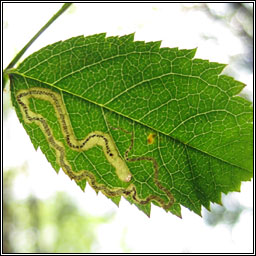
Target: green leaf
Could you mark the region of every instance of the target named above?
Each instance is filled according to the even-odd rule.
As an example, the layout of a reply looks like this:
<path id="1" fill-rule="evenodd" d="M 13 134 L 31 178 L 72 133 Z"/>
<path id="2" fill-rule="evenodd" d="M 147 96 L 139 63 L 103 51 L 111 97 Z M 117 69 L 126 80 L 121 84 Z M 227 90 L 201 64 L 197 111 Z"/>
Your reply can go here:
<path id="1" fill-rule="evenodd" d="M 60 168 L 84 190 L 87 181 L 96 191 L 100 191 L 118 205 L 122 195 L 149 216 L 152 203 L 181 217 L 180 204 L 200 215 L 202 205 L 209 210 L 211 202 L 221 203 L 221 192 L 239 191 L 241 182 L 252 179 L 253 159 L 253 139 L 252 108 L 251 103 L 237 95 L 245 85 L 230 77 L 220 74 L 226 65 L 193 58 L 196 50 L 180 50 L 176 48 L 160 48 L 160 42 L 133 42 L 133 34 L 121 37 L 105 37 L 105 33 L 86 37 L 80 36 L 48 46 L 31 55 L 16 69 L 10 72 L 12 101 L 20 121 L 26 130 L 35 148 L 40 148 L 57 172 Z"/>

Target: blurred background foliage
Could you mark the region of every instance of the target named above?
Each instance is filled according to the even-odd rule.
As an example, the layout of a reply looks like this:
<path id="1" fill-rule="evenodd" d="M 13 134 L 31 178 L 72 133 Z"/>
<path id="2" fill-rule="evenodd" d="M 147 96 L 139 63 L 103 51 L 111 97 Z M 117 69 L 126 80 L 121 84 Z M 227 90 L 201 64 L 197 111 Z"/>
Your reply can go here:
<path id="1" fill-rule="evenodd" d="M 97 217 L 91 216 L 81 211 L 67 194 L 63 192 L 56 193 L 56 195 L 45 200 L 40 200 L 31 194 L 24 200 L 18 200 L 14 198 L 12 189 L 16 174 L 24 171 L 24 167 L 19 169 L 10 169 L 5 171 L 3 183 L 3 253 L 10 253 L 76 253 L 89 252 L 97 250 L 98 243 L 96 235 L 96 230 L 98 226 L 109 222 L 113 219 L 113 213 L 106 216 Z"/>
<path id="2" fill-rule="evenodd" d="M 204 217 L 206 219 L 204 219 L 207 225 L 212 226 L 216 226 L 219 224 L 225 224 L 228 228 L 232 229 L 239 221 L 240 215 L 244 212 L 246 211 L 252 214 L 253 214 L 252 208 L 246 207 L 242 205 L 236 200 L 231 197 L 233 196 L 224 196 L 223 194 L 222 198 L 223 204 L 222 206 L 218 205 L 214 205 L 211 210 L 211 212 L 207 212 Z"/>
<path id="3" fill-rule="evenodd" d="M 223 26 L 227 26 L 242 42 L 246 53 L 232 56 L 231 62 L 241 68 L 246 69 L 250 72 L 254 71 L 253 70 L 253 6 L 251 3 L 235 2 L 232 3 L 221 3 L 223 4 L 215 3 L 203 3 L 188 5 L 184 5 L 184 11 L 204 12 L 211 19 L 217 22 L 222 22 Z M 202 39 L 206 40 L 210 38 L 217 40 L 217 38 L 208 31 L 206 32 L 208 33 L 202 34 Z"/>
<path id="4" fill-rule="evenodd" d="M 114 214 L 98 217 L 89 215 L 81 210 L 65 192 L 58 192 L 53 196 L 47 199 L 43 200 L 36 197 L 31 193 L 26 199 L 20 200 L 14 197 L 13 188 L 14 182 L 18 173 L 24 171 L 24 168 L 13 168 L 8 170 L 4 170 L 3 181 L 3 192 L 2 196 L 3 204 L 3 253 L 75 253 L 95 252 L 100 245 L 100 241 L 97 240 L 97 228 L 104 224 L 109 223 L 113 220 Z M 209 18 L 226 26 L 241 40 L 244 49 L 244 53 L 230 57 L 229 67 L 225 72 L 232 76 L 240 70 L 244 70 L 249 76 L 253 71 L 253 5 L 247 3 L 224 3 L 220 4 L 214 3 L 183 4 L 182 7 L 184 12 L 204 12 Z M 233 199 L 231 195 L 223 195 L 223 206 L 213 204 L 211 208 L 211 212 L 204 210 L 204 220 L 207 225 L 214 227 L 218 225 L 225 225 L 231 229 L 238 223 L 240 215 L 246 211 L 252 213 L 252 209 L 239 204 L 237 200 Z M 11 110 L 9 89 L 5 90 L 3 100 L 3 112 L 4 122 L 6 121 Z M 202 40 L 214 40 L 218 44 L 218 38 L 210 31 L 205 31 L 201 36 Z M 248 94 L 245 89 L 240 95 L 252 101 L 252 96 Z M 124 236 L 121 247 L 125 251 L 129 251 Z M 4 29 L 9 28 L 6 22 Z"/>

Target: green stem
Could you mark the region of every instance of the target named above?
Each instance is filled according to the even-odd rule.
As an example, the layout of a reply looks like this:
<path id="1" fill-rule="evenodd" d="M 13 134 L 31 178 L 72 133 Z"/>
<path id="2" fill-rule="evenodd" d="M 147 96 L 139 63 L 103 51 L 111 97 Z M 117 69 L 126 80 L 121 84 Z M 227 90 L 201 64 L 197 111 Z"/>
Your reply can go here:
<path id="1" fill-rule="evenodd" d="M 7 71 L 14 66 L 25 52 L 36 39 L 52 24 L 65 10 L 69 8 L 72 3 L 65 3 L 57 13 L 53 15 L 53 17 L 40 29 L 37 33 L 23 48 L 14 58 L 5 69 L 3 73 L 4 79 L 3 88 L 3 90 L 7 81 L 5 79 Z"/>

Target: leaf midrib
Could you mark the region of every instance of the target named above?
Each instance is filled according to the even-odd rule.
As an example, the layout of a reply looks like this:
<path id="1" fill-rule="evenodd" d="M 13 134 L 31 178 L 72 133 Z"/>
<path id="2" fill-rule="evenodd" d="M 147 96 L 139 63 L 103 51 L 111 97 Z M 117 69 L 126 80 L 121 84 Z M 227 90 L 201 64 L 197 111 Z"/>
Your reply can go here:
<path id="1" fill-rule="evenodd" d="M 90 103 L 105 109 L 119 115 L 135 122 L 150 129 L 155 131 L 160 134 L 164 135 L 173 139 L 174 140 L 187 146 L 202 153 L 214 158 L 234 167 L 238 168 L 245 171 L 249 172 L 251 171 L 245 168 L 229 162 L 216 156 L 212 155 L 209 153 L 197 148 L 190 145 L 185 142 L 184 142 L 179 139 L 173 137 L 169 134 L 165 133 L 166 132 L 156 130 L 156 128 L 154 128 L 142 122 L 131 117 L 129 117 L 123 114 L 104 105 L 83 97 L 83 96 L 77 94 L 58 87 L 54 84 L 49 83 L 27 75 L 25 75 L 16 71 L 17 70 L 11 70 L 13 71 L 8 74 L 10 75 L 14 74 L 21 76 L 21 77 L 29 79 L 45 84 L 58 90 L 72 95 L 81 99 L 85 100 Z"/>

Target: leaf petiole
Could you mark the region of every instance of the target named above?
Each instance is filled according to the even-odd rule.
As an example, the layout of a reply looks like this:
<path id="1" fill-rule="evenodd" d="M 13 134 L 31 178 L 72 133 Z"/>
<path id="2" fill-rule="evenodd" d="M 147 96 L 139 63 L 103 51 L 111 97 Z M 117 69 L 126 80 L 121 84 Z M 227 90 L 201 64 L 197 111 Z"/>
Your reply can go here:
<path id="1" fill-rule="evenodd" d="M 36 33 L 33 37 L 22 49 L 14 58 L 5 69 L 3 72 L 4 81 L 3 82 L 3 89 L 4 89 L 8 79 L 7 78 L 7 71 L 13 67 L 15 65 L 25 52 L 40 35 L 55 21 L 58 17 L 70 7 L 72 3 L 65 3 L 58 12 L 54 14 L 50 20 Z"/>

